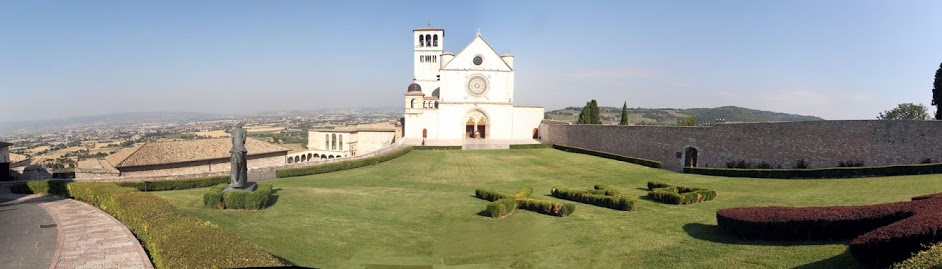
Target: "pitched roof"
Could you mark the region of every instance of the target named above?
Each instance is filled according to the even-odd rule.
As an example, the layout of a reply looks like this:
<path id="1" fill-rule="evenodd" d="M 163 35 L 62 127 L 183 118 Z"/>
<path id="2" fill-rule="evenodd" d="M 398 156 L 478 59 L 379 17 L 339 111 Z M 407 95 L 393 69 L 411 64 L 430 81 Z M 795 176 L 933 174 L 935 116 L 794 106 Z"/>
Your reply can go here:
<path id="1" fill-rule="evenodd" d="M 477 51 L 486 54 L 491 54 L 486 58 L 494 58 L 500 60 L 501 65 L 497 68 L 500 70 L 514 70 L 510 66 L 483 37 L 478 33 L 456 56 L 442 67 L 441 70 L 450 69 L 456 69 L 455 65 L 460 62 L 471 62 L 469 57 L 473 57 L 476 55 L 471 55 L 473 50 L 478 49 L 475 43 L 483 43 L 483 45 L 486 49 L 482 48 L 483 51 Z M 493 61 L 487 61 L 488 64 Z"/>
<path id="2" fill-rule="evenodd" d="M 215 138 L 195 140 L 160 142 L 152 142 L 119 151 L 105 158 L 114 168 L 155 165 L 230 158 L 231 138 Z M 290 149 L 248 137 L 245 145 L 249 156 L 261 154 L 290 151 Z"/>

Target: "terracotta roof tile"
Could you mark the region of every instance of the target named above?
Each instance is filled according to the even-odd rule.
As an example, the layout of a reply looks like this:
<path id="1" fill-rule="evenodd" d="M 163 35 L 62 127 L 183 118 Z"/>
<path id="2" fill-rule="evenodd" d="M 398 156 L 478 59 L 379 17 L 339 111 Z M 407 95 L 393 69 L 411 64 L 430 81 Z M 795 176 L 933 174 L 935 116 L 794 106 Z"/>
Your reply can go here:
<path id="1" fill-rule="evenodd" d="M 206 139 L 181 141 L 157 142 L 152 142 L 119 151 L 105 158 L 112 166 L 117 168 L 156 165 L 228 158 L 230 158 L 231 138 Z M 247 138 L 246 145 L 249 156 L 263 154 L 289 151 L 290 149 L 251 138 Z"/>

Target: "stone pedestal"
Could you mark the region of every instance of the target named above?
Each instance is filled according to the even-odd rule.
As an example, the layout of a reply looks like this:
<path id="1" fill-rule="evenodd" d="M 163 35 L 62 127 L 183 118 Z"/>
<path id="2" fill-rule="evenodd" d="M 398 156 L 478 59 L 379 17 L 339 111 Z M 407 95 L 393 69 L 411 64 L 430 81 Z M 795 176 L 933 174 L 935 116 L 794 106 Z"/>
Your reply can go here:
<path id="1" fill-rule="evenodd" d="M 241 188 L 236 188 L 231 186 L 231 185 L 226 187 L 222 192 L 224 193 L 230 191 L 250 191 L 248 192 L 254 191 L 257 187 L 257 183 L 253 182 L 246 182 L 244 186 Z"/>

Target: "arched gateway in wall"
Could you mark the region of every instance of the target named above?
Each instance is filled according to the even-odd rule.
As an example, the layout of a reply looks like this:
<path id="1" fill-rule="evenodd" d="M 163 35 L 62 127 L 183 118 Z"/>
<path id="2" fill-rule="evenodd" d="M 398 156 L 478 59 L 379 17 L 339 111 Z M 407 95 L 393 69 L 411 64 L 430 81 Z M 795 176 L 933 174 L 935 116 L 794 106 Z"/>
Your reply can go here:
<path id="1" fill-rule="evenodd" d="M 465 138 L 468 139 L 486 139 L 488 134 L 489 128 L 489 121 L 487 115 L 483 111 L 475 109 L 470 112 L 463 118 L 464 122 Z"/>

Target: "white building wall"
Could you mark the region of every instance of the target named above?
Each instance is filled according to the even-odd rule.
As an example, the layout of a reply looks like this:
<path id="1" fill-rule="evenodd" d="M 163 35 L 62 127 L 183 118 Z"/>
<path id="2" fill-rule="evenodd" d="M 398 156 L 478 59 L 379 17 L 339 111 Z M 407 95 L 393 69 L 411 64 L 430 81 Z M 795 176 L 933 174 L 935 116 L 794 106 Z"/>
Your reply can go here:
<path id="1" fill-rule="evenodd" d="M 393 131 L 386 132 L 374 131 L 361 131 L 356 134 L 357 144 L 357 150 L 356 155 L 361 155 L 370 153 L 392 145 L 395 138 L 395 132 Z"/>
<path id="2" fill-rule="evenodd" d="M 489 71 L 466 70 L 462 71 L 445 71 L 441 72 L 442 80 L 440 84 L 443 90 L 440 93 L 441 101 L 446 102 L 475 102 L 498 103 L 511 103 L 513 98 L 514 73 L 506 71 Z M 468 79 L 472 76 L 478 74 L 484 76 L 489 81 L 489 88 L 486 94 L 482 97 L 478 97 L 468 94 L 467 87 Z"/>
<path id="3" fill-rule="evenodd" d="M 544 108 L 540 107 L 513 107 L 513 114 L 514 119 L 513 128 L 513 139 L 517 140 L 522 139 L 533 139 L 533 130 L 538 128 L 544 117 Z"/>

